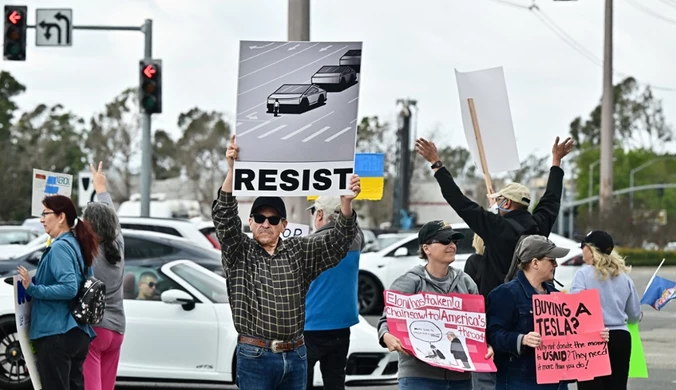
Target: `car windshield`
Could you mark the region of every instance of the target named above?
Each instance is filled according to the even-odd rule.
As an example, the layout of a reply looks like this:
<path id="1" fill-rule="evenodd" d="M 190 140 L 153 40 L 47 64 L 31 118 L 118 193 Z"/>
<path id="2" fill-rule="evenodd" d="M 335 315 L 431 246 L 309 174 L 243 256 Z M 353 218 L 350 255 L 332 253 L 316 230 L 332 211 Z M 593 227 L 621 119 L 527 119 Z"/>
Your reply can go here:
<path id="1" fill-rule="evenodd" d="M 228 297 L 225 279 L 209 275 L 197 269 L 186 264 L 178 264 L 171 267 L 171 271 L 183 279 L 205 296 L 215 303 L 228 303 Z"/>
<path id="2" fill-rule="evenodd" d="M 388 235 L 384 237 L 382 235 L 378 236 L 378 240 L 380 248 L 386 248 L 391 245 L 399 241 L 407 236 L 407 234 L 403 234 L 399 235 Z"/>
<path id="3" fill-rule="evenodd" d="M 23 245 L 28 243 L 32 238 L 30 232 L 24 229 L 2 229 L 0 232 L 0 245 Z"/>
<path id="4" fill-rule="evenodd" d="M 301 94 L 305 92 L 309 87 L 309 85 L 283 85 L 277 90 L 273 93 L 280 94 Z"/>
<path id="5" fill-rule="evenodd" d="M 320 73 L 339 73 L 343 71 L 344 67 L 340 66 L 324 66 L 317 72 Z"/>

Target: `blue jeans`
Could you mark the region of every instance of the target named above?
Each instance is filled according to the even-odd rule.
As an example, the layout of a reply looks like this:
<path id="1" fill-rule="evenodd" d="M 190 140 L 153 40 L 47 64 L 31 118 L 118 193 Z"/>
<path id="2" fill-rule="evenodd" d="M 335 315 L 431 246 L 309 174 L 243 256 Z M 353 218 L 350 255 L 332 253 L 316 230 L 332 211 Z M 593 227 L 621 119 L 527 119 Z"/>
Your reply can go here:
<path id="1" fill-rule="evenodd" d="M 268 349 L 241 343 L 238 343 L 236 353 L 236 385 L 243 390 L 305 390 L 307 379 L 307 350 L 305 344 L 293 351 L 275 353 Z"/>
<path id="2" fill-rule="evenodd" d="M 472 390 L 472 380 L 450 380 L 436 379 L 412 377 L 399 378 L 399 390 Z"/>
<path id="3" fill-rule="evenodd" d="M 536 378 L 521 378 L 513 376 L 507 379 L 498 377 L 496 386 L 496 390 L 568 390 L 568 383 L 566 382 L 550 384 L 537 384 Z"/>

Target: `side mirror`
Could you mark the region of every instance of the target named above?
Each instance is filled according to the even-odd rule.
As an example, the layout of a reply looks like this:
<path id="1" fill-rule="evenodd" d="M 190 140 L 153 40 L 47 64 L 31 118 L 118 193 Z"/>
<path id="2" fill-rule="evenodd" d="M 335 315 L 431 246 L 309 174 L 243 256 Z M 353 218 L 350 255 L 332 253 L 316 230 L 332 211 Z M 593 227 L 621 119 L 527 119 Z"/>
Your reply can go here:
<path id="1" fill-rule="evenodd" d="M 179 304 L 183 306 L 185 310 L 192 310 L 195 306 L 195 302 L 193 298 L 187 293 L 181 290 L 176 289 L 172 289 L 166 291 L 161 294 L 161 298 L 162 302 L 169 304 Z"/>
<path id="2" fill-rule="evenodd" d="M 394 257 L 402 257 L 407 256 L 409 255 L 408 250 L 406 247 L 401 247 L 397 249 L 396 249 L 394 253 Z"/>

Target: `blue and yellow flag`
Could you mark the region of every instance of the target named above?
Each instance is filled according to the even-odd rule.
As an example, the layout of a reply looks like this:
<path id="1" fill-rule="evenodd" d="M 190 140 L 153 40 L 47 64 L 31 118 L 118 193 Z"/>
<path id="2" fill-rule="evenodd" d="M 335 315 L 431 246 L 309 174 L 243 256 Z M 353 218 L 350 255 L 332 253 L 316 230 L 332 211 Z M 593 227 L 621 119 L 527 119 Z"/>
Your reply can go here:
<path id="1" fill-rule="evenodd" d="M 383 196 L 384 182 L 385 153 L 357 153 L 355 156 L 355 174 L 359 175 L 361 182 L 361 192 L 354 200 L 381 200 Z M 318 198 L 318 196 L 308 196 L 307 200 L 312 201 Z"/>

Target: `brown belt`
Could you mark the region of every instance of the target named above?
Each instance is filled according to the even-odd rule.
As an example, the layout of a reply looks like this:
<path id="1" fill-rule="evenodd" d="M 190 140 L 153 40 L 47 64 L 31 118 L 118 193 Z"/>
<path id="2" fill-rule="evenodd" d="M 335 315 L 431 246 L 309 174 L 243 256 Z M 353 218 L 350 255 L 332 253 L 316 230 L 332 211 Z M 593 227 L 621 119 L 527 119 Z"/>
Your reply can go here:
<path id="1" fill-rule="evenodd" d="M 294 341 L 272 340 L 239 335 L 238 338 L 238 342 L 241 343 L 255 346 L 268 349 L 275 353 L 283 352 L 287 352 L 295 350 L 304 345 L 304 337 L 302 336 L 298 339 Z"/>

